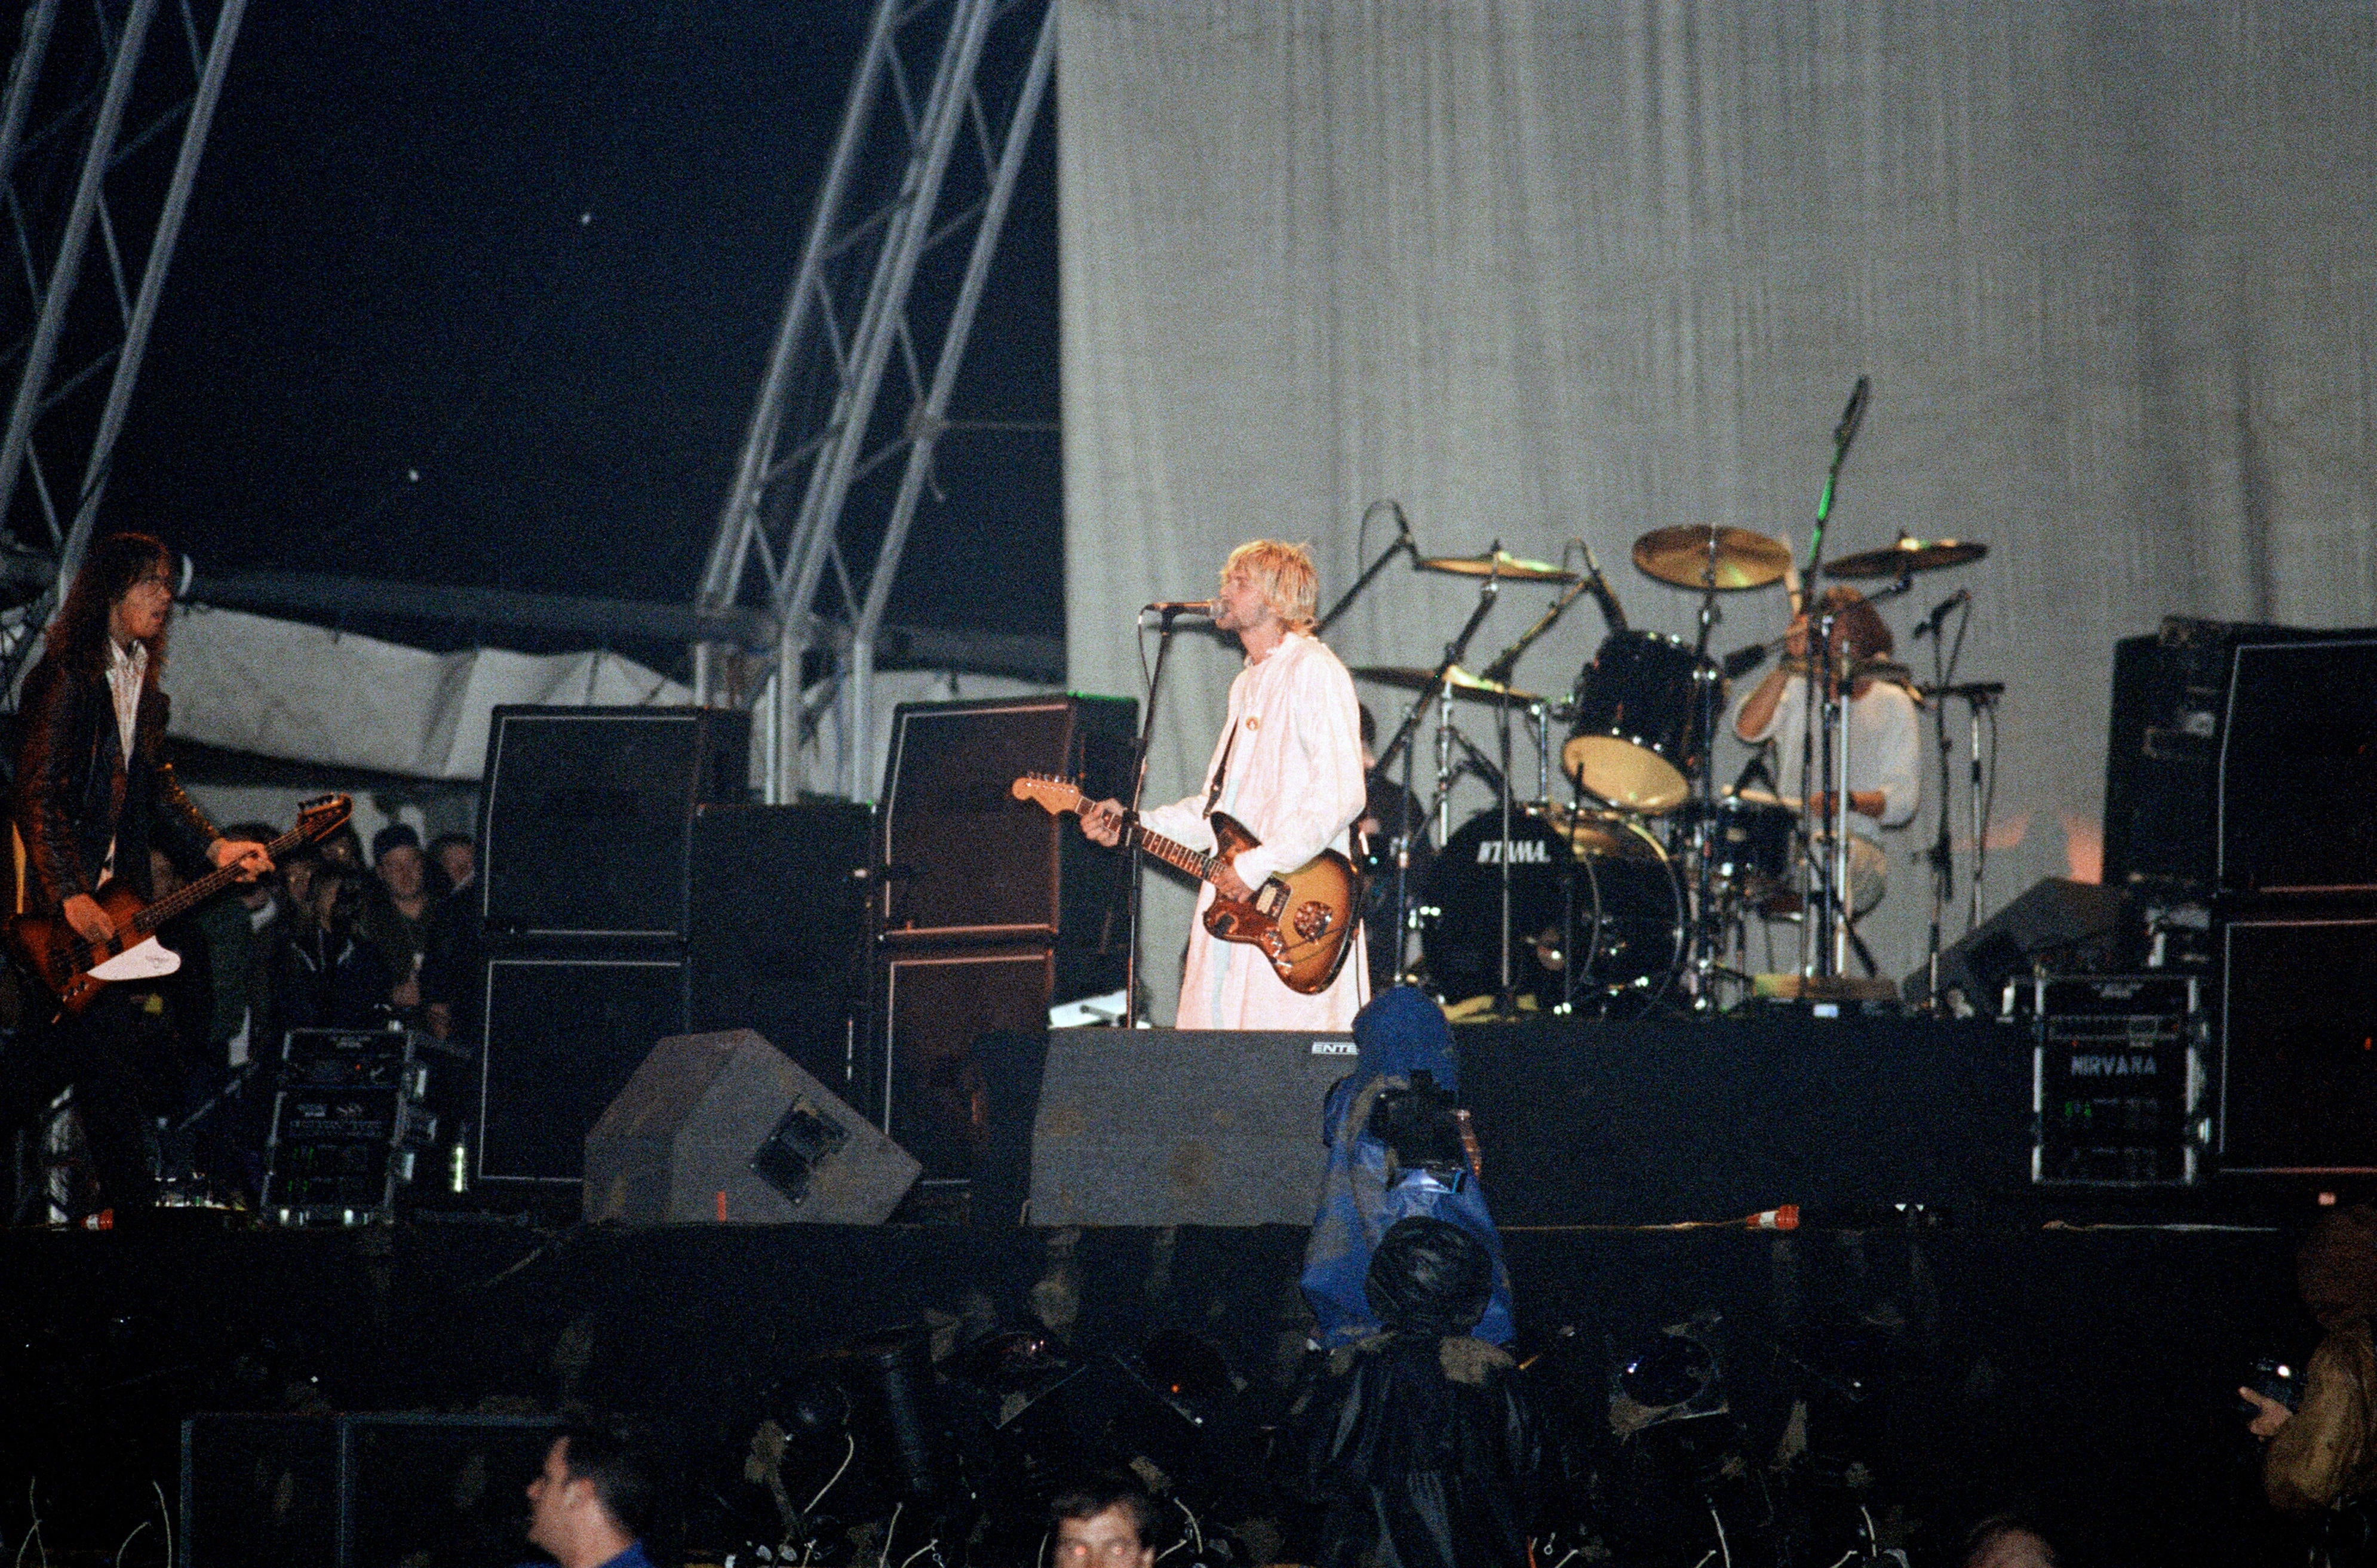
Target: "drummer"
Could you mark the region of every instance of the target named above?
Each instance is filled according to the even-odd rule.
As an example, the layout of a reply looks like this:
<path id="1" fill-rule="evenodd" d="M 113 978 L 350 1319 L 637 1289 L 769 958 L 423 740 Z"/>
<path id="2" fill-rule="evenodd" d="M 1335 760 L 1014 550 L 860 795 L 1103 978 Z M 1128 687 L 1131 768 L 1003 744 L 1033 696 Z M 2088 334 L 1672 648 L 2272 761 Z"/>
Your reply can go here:
<path id="1" fill-rule="evenodd" d="M 1879 614 L 1857 589 L 1844 585 L 1828 588 L 1820 603 L 1834 612 L 1834 637 L 1847 647 L 1850 674 L 1848 804 L 1852 812 L 1890 829 L 1905 826 L 1919 808 L 1917 708 L 1902 667 L 1890 661 L 1895 642 Z M 1793 618 L 1786 637 L 1787 658 L 1741 697 L 1731 719 L 1735 734 L 1752 746 L 1772 743 L 1769 768 L 1783 801 L 1796 809 L 1799 806 L 1810 621 L 1804 612 Z M 1849 906 L 1860 917 L 1881 900 L 1886 886 L 1886 858 L 1879 844 L 1861 834 L 1852 834 Z M 1828 817 L 1832 808 L 1829 795 L 1816 793 L 1816 814 Z M 1819 757 L 1813 778 L 1822 780 L 1824 764 Z"/>

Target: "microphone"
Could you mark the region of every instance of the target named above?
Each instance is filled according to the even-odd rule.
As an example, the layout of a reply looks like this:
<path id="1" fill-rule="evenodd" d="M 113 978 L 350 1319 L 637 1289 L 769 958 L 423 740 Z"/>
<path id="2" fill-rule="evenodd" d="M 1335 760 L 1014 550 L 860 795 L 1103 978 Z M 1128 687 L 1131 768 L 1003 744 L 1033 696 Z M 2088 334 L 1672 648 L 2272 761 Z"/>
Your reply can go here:
<path id="1" fill-rule="evenodd" d="M 1154 601 L 1142 606 L 1140 613 L 1157 612 L 1168 617 L 1185 614 L 1210 617 L 1214 613 L 1214 602 L 1211 600 L 1191 601 Z"/>
<path id="2" fill-rule="evenodd" d="M 1850 399 L 1835 432 L 1835 446 L 1845 449 L 1855 438 L 1860 424 L 1870 390 L 1869 375 L 1859 374 Z"/>
<path id="3" fill-rule="evenodd" d="M 1970 601 L 1970 589 L 1961 588 L 1935 607 L 1911 633 L 1909 640 L 1929 635 L 1937 636 L 1950 613 L 1959 606 Z"/>
<path id="4" fill-rule="evenodd" d="M 1737 680 L 1765 662 L 1771 652 L 1769 646 L 1761 644 L 1745 647 L 1725 657 L 1721 662 L 1722 674 L 1727 682 Z"/>

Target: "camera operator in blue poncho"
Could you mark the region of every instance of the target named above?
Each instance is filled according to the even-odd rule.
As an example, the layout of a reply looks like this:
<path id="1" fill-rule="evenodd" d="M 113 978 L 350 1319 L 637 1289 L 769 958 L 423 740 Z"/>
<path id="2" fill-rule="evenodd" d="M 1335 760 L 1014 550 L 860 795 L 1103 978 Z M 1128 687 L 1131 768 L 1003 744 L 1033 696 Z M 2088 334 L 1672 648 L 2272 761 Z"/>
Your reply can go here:
<path id="1" fill-rule="evenodd" d="M 1380 1239 L 1399 1219 L 1417 1215 L 1458 1224 L 1484 1247 L 1492 1265 L 1491 1296 L 1473 1336 L 1499 1346 L 1510 1343 L 1514 1334 L 1510 1281 L 1499 1240 L 1452 1103 L 1458 1089 L 1458 1064 L 1451 1029 L 1439 1005 L 1417 989 L 1402 985 L 1377 996 L 1353 1021 L 1359 1065 L 1332 1088 L 1325 1102 L 1322 1133 L 1329 1150 L 1326 1177 L 1300 1284 L 1317 1320 L 1316 1339 L 1324 1350 L 1352 1344 L 1380 1333 L 1382 1326 L 1365 1294 L 1365 1278 Z"/>

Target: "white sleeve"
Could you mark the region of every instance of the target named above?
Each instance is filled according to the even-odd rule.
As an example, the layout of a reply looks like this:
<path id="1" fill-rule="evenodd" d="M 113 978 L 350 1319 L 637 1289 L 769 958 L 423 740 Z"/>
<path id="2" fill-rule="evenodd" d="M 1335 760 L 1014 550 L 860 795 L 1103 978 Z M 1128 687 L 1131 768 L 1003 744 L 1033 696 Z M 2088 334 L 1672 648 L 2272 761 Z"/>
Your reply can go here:
<path id="1" fill-rule="evenodd" d="M 1367 795 L 1361 759 L 1358 705 L 1348 671 L 1332 655 L 1317 647 L 1300 659 L 1284 694 L 1284 706 L 1292 717 L 1291 745 L 1303 761 L 1306 781 L 1269 821 L 1263 843 L 1236 856 L 1233 867 L 1250 886 L 1279 872 L 1301 866 L 1332 845 L 1362 814 Z"/>
<path id="2" fill-rule="evenodd" d="M 1920 805 L 1920 792 L 1917 767 L 1919 754 L 1919 716 L 1916 703 L 1902 686 L 1891 682 L 1877 682 L 1868 694 L 1876 718 L 1868 775 L 1884 796 L 1884 809 L 1880 820 L 1881 826 L 1894 829 L 1910 822 Z"/>

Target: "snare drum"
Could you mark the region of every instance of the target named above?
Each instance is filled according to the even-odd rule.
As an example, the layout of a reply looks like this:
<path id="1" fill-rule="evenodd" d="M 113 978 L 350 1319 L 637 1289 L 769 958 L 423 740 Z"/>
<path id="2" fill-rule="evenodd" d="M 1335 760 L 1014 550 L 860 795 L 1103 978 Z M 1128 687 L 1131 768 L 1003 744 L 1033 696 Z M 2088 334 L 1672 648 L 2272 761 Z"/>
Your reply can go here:
<path id="1" fill-rule="evenodd" d="M 1715 802 L 1711 839 L 1712 868 L 1730 897 L 1757 905 L 1792 885 L 1798 814 L 1779 802 L 1729 796 Z"/>
<path id="2" fill-rule="evenodd" d="M 1702 765 L 1706 714 L 1719 688 L 1716 668 L 1679 638 L 1630 629 L 1612 633 L 1579 675 L 1574 695 L 1571 732 L 1562 750 L 1562 767 L 1580 789 L 1622 810 L 1649 813 L 1668 811 L 1688 798 L 1690 779 Z"/>

